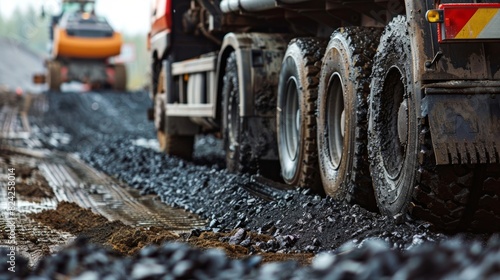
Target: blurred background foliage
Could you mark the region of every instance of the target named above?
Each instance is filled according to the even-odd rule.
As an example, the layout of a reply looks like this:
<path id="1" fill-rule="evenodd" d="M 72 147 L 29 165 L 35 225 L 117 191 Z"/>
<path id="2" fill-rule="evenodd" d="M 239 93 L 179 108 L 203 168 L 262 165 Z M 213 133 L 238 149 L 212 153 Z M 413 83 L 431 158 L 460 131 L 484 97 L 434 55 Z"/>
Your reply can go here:
<path id="1" fill-rule="evenodd" d="M 8 17 L 0 15 L 0 38 L 13 40 L 25 46 L 43 58 L 47 58 L 49 55 L 48 51 L 49 47 L 49 36 L 50 14 L 43 17 L 39 11 L 31 7 L 23 11 L 17 9 Z M 135 53 L 135 60 L 127 63 L 128 73 L 128 88 L 133 90 L 140 89 L 147 85 L 148 81 L 149 57 L 146 45 L 146 34 L 131 34 L 123 33 L 124 43 L 126 43 L 134 45 Z"/>

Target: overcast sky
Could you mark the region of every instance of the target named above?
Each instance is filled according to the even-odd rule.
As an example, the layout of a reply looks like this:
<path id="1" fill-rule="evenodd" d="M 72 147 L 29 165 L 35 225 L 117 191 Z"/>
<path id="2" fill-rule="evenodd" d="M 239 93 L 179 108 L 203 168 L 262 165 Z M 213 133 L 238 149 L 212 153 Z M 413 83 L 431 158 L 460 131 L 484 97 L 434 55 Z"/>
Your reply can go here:
<path id="1" fill-rule="evenodd" d="M 96 13 L 106 17 L 110 23 L 117 31 L 129 33 L 133 34 L 138 33 L 147 33 L 149 29 L 150 0 L 96 0 Z M 41 11 L 41 7 L 45 6 L 46 11 L 57 11 L 62 0 L 0 0 L 0 13 L 4 16 L 8 16 L 18 7 L 21 9 L 26 9 L 30 6 L 34 7 L 37 11 Z"/>

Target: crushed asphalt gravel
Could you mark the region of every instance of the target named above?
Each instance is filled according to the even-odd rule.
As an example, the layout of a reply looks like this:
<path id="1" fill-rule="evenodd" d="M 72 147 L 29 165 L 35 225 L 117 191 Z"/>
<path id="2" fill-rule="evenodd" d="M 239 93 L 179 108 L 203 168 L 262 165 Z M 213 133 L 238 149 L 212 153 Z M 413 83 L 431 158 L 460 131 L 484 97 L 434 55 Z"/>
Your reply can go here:
<path id="1" fill-rule="evenodd" d="M 294 190 L 283 188 L 281 184 L 252 175 L 231 174 L 224 170 L 224 156 L 220 141 L 211 136 L 199 137 L 196 144 L 193 163 L 167 156 L 147 147 L 135 145 L 138 139 L 155 139 L 154 125 L 146 120 L 146 110 L 151 104 L 146 92 L 134 92 L 126 94 L 103 93 L 49 93 L 43 103 L 34 106 L 31 120 L 44 146 L 78 154 L 85 161 L 146 194 L 157 193 L 165 203 L 191 211 L 208 220 L 208 227 L 193 230 L 190 235 L 197 236 L 204 232 L 234 232 L 233 236 L 221 238 L 226 242 L 249 248 L 258 248 L 262 251 L 284 253 L 311 252 L 317 254 L 311 265 L 304 267 L 292 262 L 262 264 L 260 257 L 254 255 L 244 260 L 232 260 L 219 251 L 212 250 L 200 251 L 181 244 L 170 243 L 157 247 L 146 247 L 132 258 L 124 258 L 81 240 L 55 255 L 42 261 L 35 270 L 26 274 L 42 277 L 32 279 L 50 279 L 55 275 L 65 275 L 82 279 L 190 279 L 368 279 L 384 277 L 401 279 L 410 278 L 451 278 L 474 279 L 497 276 L 500 271 L 500 243 L 496 237 L 467 235 L 453 237 L 433 231 L 430 224 L 411 220 L 398 224 L 389 218 L 354 205 L 339 204 L 331 198 L 317 196 L 306 190 Z M 273 239 L 266 241 L 252 240 L 247 232 L 255 232 L 270 235 Z M 0 258 L 3 267 L 6 255 L 2 251 Z"/>
<path id="2" fill-rule="evenodd" d="M 378 237 L 390 243 L 391 247 L 405 249 L 423 242 L 441 240 L 445 235 L 431 232 L 427 223 L 411 223 L 395 224 L 392 220 L 382 215 L 367 211 L 358 206 L 341 204 L 328 197 L 321 197 L 313 194 L 308 190 L 286 190 L 274 188 L 272 184 L 250 175 L 232 174 L 221 168 L 219 147 L 216 140 L 209 137 L 203 138 L 205 151 L 196 155 L 205 165 L 194 164 L 174 157 L 169 157 L 152 149 L 131 144 L 137 138 L 154 138 L 154 128 L 146 119 L 146 110 L 150 103 L 146 93 L 140 92 L 128 94 L 105 93 L 65 94 L 50 93 L 48 98 L 50 114 L 44 115 L 43 122 L 72 136 L 70 143 L 59 148 L 78 153 L 80 157 L 95 167 L 121 180 L 145 194 L 157 193 L 165 203 L 191 211 L 209 220 L 209 227 L 203 230 L 221 231 L 242 228 L 279 237 L 280 242 L 258 245 L 272 251 L 310 251 L 315 252 L 335 249 L 346 241 L 354 239 L 360 242 L 366 238 Z M 266 194 L 264 197 L 252 195 L 252 191 Z M 207 148 L 211 138 L 212 150 Z M 210 166 L 210 158 L 216 161 Z M 47 138 L 52 139 L 48 133 Z"/>

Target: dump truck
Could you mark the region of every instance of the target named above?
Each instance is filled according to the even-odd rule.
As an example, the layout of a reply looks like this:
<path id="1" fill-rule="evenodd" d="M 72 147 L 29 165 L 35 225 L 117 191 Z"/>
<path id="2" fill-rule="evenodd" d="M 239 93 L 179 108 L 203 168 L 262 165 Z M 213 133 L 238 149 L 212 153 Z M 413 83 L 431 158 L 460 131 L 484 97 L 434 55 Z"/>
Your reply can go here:
<path id="1" fill-rule="evenodd" d="M 196 135 L 210 133 L 223 138 L 226 155 L 226 168 L 233 172 L 271 172 L 279 169 L 283 181 L 288 184 L 323 192 L 337 200 L 357 204 L 374 211 L 379 211 L 399 223 L 410 218 L 428 221 L 441 230 L 495 231 L 500 229 L 500 95 L 500 1 L 378 0 L 351 1 L 325 0 L 195 0 L 190 1 L 158 0 L 154 2 L 148 41 L 152 62 L 151 96 L 153 105 L 148 114 L 155 124 L 161 150 L 171 155 L 189 159 L 193 151 L 193 140 Z"/>
<path id="2" fill-rule="evenodd" d="M 93 89 L 111 88 L 118 91 L 125 91 L 127 81 L 126 66 L 121 63 L 112 64 L 109 59 L 120 54 L 123 41 L 121 34 L 113 30 L 113 29 L 104 17 L 95 14 L 95 0 L 63 0 L 61 13 L 51 17 L 50 36 L 51 45 L 50 50 L 50 57 L 46 62 L 47 73 L 45 79 L 36 76 L 35 80 L 47 82 L 50 90 L 59 91 L 62 83 L 74 81 L 80 82 L 88 85 Z"/>

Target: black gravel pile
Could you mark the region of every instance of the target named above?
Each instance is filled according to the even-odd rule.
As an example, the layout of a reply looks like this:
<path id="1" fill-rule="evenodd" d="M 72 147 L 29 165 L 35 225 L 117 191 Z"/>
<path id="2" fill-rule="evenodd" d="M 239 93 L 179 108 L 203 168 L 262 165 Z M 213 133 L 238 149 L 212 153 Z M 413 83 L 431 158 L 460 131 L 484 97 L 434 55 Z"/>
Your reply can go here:
<path id="1" fill-rule="evenodd" d="M 260 256 L 252 256 L 244 260 L 236 260 L 228 259 L 223 252 L 216 249 L 203 251 L 191 248 L 184 244 L 174 243 L 167 243 L 159 247 L 144 247 L 138 254 L 131 258 L 119 257 L 104 249 L 87 243 L 83 240 L 78 240 L 71 246 L 53 256 L 46 258 L 31 272 L 18 265 L 16 273 L 8 272 L 6 265 L 6 251 L 0 250 L 0 261 L 1 265 L 0 279 L 65 279 L 69 276 L 73 279 L 243 279 L 260 279 L 264 280 L 283 279 L 452 279 L 498 279 L 500 275 L 500 240 L 494 237 L 486 244 L 475 242 L 469 242 L 464 239 L 454 238 L 435 245 L 430 243 L 405 251 L 391 250 L 389 244 L 377 239 L 369 239 L 358 245 L 351 243 L 344 244 L 334 253 L 323 253 L 314 258 L 311 266 L 301 267 L 295 262 L 272 263 L 262 264 Z M 21 263 L 25 260 L 18 256 L 17 262 Z"/>
<path id="2" fill-rule="evenodd" d="M 359 241 L 369 237 L 379 237 L 390 243 L 392 247 L 405 249 L 425 241 L 434 241 L 444 238 L 444 235 L 433 233 L 427 229 L 428 224 L 414 222 L 401 224 L 396 224 L 385 216 L 367 211 L 358 206 L 340 204 L 332 199 L 310 194 L 309 190 L 276 190 L 265 184 L 255 181 L 252 176 L 228 174 L 225 170 L 196 165 L 158 153 L 152 150 L 131 145 L 126 141 L 109 141 L 106 146 L 100 146 L 88 153 L 82 153 L 83 158 L 99 169 L 120 179 L 145 194 L 157 193 L 166 204 L 183 208 L 209 219 L 209 227 L 205 230 L 222 231 L 229 231 L 236 228 L 243 228 L 274 236 L 277 241 L 258 245 L 262 250 L 271 252 L 308 251 L 315 252 L 334 249 L 348 240 L 354 239 Z M 254 192 L 265 193 L 264 198 L 271 198 L 272 202 L 255 196 Z M 249 241 L 242 240 L 245 246 Z"/>
<path id="3" fill-rule="evenodd" d="M 147 108 L 152 104 L 146 92 L 117 93 L 111 92 L 93 93 L 83 92 L 79 93 L 67 92 L 51 92 L 46 95 L 48 107 L 47 113 L 40 115 L 38 111 L 33 113 L 36 117 L 31 119 L 39 129 L 39 138 L 49 149 L 54 147 L 67 152 L 79 152 L 92 150 L 94 147 L 106 145 L 106 141 L 121 139 L 133 140 L 141 138 L 151 139 L 155 138 L 154 125 L 147 120 Z M 71 137 L 67 142 L 60 141 L 62 131 Z M 35 106 L 34 110 L 39 109 Z"/>

